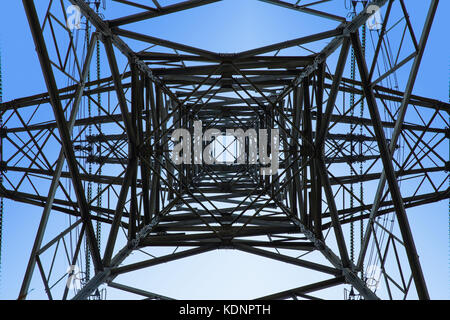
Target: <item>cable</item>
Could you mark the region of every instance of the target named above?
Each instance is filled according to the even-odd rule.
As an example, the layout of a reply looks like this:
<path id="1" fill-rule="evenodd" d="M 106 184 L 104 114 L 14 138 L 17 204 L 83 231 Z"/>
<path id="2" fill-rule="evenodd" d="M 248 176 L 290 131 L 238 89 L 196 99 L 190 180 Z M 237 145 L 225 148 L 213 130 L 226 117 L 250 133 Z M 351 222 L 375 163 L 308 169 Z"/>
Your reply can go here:
<path id="1" fill-rule="evenodd" d="M 101 66 L 100 45 L 100 41 L 97 37 L 96 49 L 97 59 L 97 80 L 101 80 Z M 96 234 L 99 251 L 101 248 L 101 222 L 97 220 L 96 227 Z M 100 207 L 102 206 L 102 184 L 99 182 L 97 185 L 97 206 Z M 101 93 L 98 93 L 97 96 L 98 108 L 97 106 L 98 116 L 102 115 L 101 114 Z M 100 158 L 102 155 L 101 142 L 98 146 L 98 151 Z M 101 176 L 102 174 L 102 168 L 101 163 L 98 171 L 98 175 Z M 101 122 L 98 126 L 99 134 L 101 134 Z M 105 10 L 106 6 L 105 0 L 103 3 L 103 7 Z M 99 9 L 97 5 L 97 14 L 99 13 Z M 100 216 L 100 213 L 97 213 L 97 216 Z M 100 87 L 100 83 L 99 81 L 98 87 Z"/>
<path id="2" fill-rule="evenodd" d="M 353 263 L 355 262 L 354 255 L 355 250 L 354 241 L 354 234 L 355 236 L 354 228 L 354 224 L 353 220 L 352 220 L 350 224 L 350 258 Z M 354 82 L 356 78 L 356 59 L 354 49 L 352 46 L 351 55 L 351 79 L 353 80 L 352 85 L 352 89 L 356 88 L 355 87 Z M 355 103 L 355 98 L 354 89 L 350 94 L 350 107 L 353 108 L 351 113 L 352 119 L 354 116 L 354 109 L 353 107 Z M 353 182 L 350 185 L 350 208 L 354 208 L 354 199 L 353 197 L 354 191 Z M 353 11 L 349 14 L 353 18 L 356 14 L 356 2 L 353 2 Z M 354 147 L 352 139 L 350 142 L 350 156 L 353 156 Z M 355 128 L 355 124 L 351 122 L 350 127 L 350 134 L 353 134 Z M 353 176 L 353 170 L 352 165 L 353 164 L 349 163 L 350 169 L 350 176 Z M 352 212 L 350 219 L 353 219 L 353 214 Z"/>
<path id="3" fill-rule="evenodd" d="M 362 29 L 362 50 L 364 57 L 366 52 L 366 24 L 363 24 Z M 360 248 L 362 248 L 364 241 L 364 223 L 362 218 L 360 221 Z M 360 183 L 360 199 L 361 203 L 364 203 L 364 188 L 362 180 Z M 364 113 L 364 99 L 362 99 L 360 109 L 360 117 L 362 120 Z M 359 175 L 362 176 L 363 174 L 363 164 L 364 163 L 360 162 Z M 361 137 L 363 134 L 363 126 L 364 125 L 360 124 L 359 133 Z M 361 140 L 360 145 L 360 155 L 364 154 L 363 153 L 363 143 Z M 364 274 L 365 273 L 361 272 L 361 279 L 364 280 Z M 362 217 L 365 211 L 361 210 L 360 215 Z M 362 264 L 360 269 L 364 270 L 364 265 Z"/>

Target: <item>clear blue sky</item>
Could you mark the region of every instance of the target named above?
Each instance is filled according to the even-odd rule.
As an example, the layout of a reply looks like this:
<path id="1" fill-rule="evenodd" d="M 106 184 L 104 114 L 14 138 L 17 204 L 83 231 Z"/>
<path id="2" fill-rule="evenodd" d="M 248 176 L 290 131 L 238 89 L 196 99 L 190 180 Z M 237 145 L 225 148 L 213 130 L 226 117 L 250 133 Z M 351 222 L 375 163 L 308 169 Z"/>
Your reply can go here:
<path id="1" fill-rule="evenodd" d="M 218 3 L 176 14 L 172 17 L 163 17 L 139 24 L 141 30 L 154 36 L 218 52 L 237 52 L 329 29 L 330 25 L 307 15 L 252 0 L 225 0 Z M 127 280 L 140 286 L 144 280 L 148 290 L 172 297 L 209 298 L 251 298 L 294 287 L 318 279 L 299 268 L 232 251 L 215 251 L 203 255 L 168 264 L 164 264 L 136 274 Z M 0 2 L 0 43 L 2 52 L 3 92 L 3 102 L 46 91 L 39 64 L 21 1 L 13 0 Z M 449 299 L 448 236 L 448 201 L 427 206 L 419 207 L 408 211 L 418 250 L 429 287 L 431 297 L 437 299 Z M 4 241 L 0 291 L 0 299 L 13 299 L 17 297 L 42 210 L 18 203 L 5 200 Z M 444 101 L 448 100 L 450 45 L 448 41 L 450 2 L 442 0 L 439 7 L 413 93 Z M 422 28 L 429 1 L 406 1 L 413 25 L 418 31 Z M 105 14 L 108 19 L 127 14 L 108 1 L 108 8 Z M 347 15 L 343 0 L 334 0 L 331 4 L 339 15 Z M 209 295 L 204 295 L 214 284 L 224 289 Z M 36 1 L 39 12 L 43 12 L 47 1 Z M 109 297 L 122 298 L 118 291 L 108 290 Z M 334 292 L 338 297 L 343 295 L 341 288 Z M 163 5 L 177 1 L 159 1 Z M 43 297 L 40 293 L 31 298 Z"/>

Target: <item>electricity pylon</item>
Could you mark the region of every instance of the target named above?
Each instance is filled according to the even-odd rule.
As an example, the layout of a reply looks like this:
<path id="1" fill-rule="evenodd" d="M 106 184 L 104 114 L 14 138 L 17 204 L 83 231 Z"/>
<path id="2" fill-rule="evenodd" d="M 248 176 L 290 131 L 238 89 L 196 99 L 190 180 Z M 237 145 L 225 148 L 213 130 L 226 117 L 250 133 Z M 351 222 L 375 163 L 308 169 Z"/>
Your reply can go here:
<path id="1" fill-rule="evenodd" d="M 268 4 L 298 11 L 299 16 L 310 15 L 330 26 L 328 30 L 238 53 L 218 53 L 159 38 L 151 30 L 143 32 L 136 23 L 219 2 L 215 0 L 189 0 L 169 5 L 117 1 L 119 6 L 140 12 L 107 20 L 90 4 L 82 0 L 69 0 L 91 28 L 84 46 L 65 22 L 70 18 L 62 4 L 52 2 L 39 16 L 33 0 L 22 0 L 48 92 L 1 103 L 0 108 L 3 124 L 1 133 L 4 180 L 0 191 L 2 197 L 42 208 L 42 215 L 19 296 L 27 299 L 32 277 L 40 277 L 43 290 L 50 299 L 87 299 L 95 296 L 99 287 L 104 285 L 152 299 L 169 298 L 116 280 L 120 276 L 157 265 L 219 249 L 233 249 L 298 266 L 327 277 L 322 281 L 306 284 L 264 297 L 272 299 L 315 298 L 328 287 L 349 286 L 364 299 L 416 297 L 430 299 L 407 213 L 412 208 L 448 199 L 448 115 L 450 103 L 412 94 L 439 0 L 431 0 L 423 28 L 413 27 L 405 0 L 376 0 L 368 3 L 349 19 L 334 14 L 330 3 L 296 3 L 276 0 L 263 0 Z M 195 121 L 202 121 L 202 130 L 215 129 L 224 136 L 228 129 L 256 130 L 279 129 L 279 149 L 271 139 L 264 142 L 271 155 L 278 155 L 279 169 L 271 174 L 261 174 L 264 163 L 238 162 L 239 155 L 249 155 L 249 137 L 241 145 L 236 138 L 192 142 L 211 149 L 218 161 L 210 164 L 194 159 L 189 163 L 174 164 L 172 135 L 176 129 L 186 129 L 194 136 Z M 84 265 L 82 250 L 87 251 L 94 273 L 92 277 L 83 277 L 87 270 L 80 271 L 81 284 L 76 288 L 65 283 L 74 277 L 74 272 L 51 277 L 57 270 L 53 265 Z M 88 79 L 95 50 L 101 50 L 109 63 L 97 80 Z M 176 248 L 171 254 L 156 256 L 143 255 L 139 261 L 128 262 L 130 254 L 160 247 Z M 362 48 L 360 30 L 368 22 L 374 48 Z M 349 225 L 361 222 L 361 243 L 349 243 Z M 378 267 L 384 290 L 377 290 L 367 268 Z M 101 223 L 104 241 L 99 241 L 93 223 Z M 98 184 L 97 194 L 87 195 L 88 183 Z M 85 108 L 89 101 L 100 112 L 87 115 Z M 350 50 L 354 61 L 354 76 L 350 77 Z M 406 74 L 404 86 L 396 75 L 401 71 Z M 321 46 L 320 51 L 309 49 L 309 45 Z M 361 187 L 360 193 L 349 186 L 354 184 Z M 45 237 L 52 223 L 52 237 Z M 229 161 L 219 162 L 224 153 Z"/>

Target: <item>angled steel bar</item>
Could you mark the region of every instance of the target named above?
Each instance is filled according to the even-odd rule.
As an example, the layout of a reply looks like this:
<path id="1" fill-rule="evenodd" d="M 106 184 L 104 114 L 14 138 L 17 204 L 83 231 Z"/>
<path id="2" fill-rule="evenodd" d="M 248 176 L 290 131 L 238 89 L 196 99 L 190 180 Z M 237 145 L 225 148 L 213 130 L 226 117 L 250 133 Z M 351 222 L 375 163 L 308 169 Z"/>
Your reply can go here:
<path id="1" fill-rule="evenodd" d="M 419 195 L 412 197 L 405 197 L 404 200 L 405 204 L 405 208 L 409 208 L 423 205 L 447 199 L 450 197 L 450 190 L 445 190 L 437 193 L 435 192 Z M 365 205 L 352 208 L 342 209 L 338 211 L 339 215 L 344 217 L 341 220 L 341 224 L 348 223 L 352 221 L 358 221 L 362 219 L 367 219 L 369 216 L 369 214 L 365 214 L 358 217 L 347 218 L 348 214 L 360 212 L 362 210 L 369 210 L 373 205 Z M 393 206 L 388 208 L 377 211 L 376 217 L 381 216 L 388 213 L 395 212 L 395 208 L 392 201 L 385 201 L 381 202 L 381 206 Z M 331 223 L 326 223 L 321 226 L 324 230 L 330 227 Z M 328 217 L 328 214 L 325 214 L 324 217 Z"/>
<path id="2" fill-rule="evenodd" d="M 413 28 L 411 23 L 410 18 L 405 5 L 404 0 L 400 0 L 400 3 L 403 11 L 407 26 L 409 30 L 411 37 L 412 40 L 417 51 L 419 50 L 419 45 L 417 42 L 416 36 L 415 36 Z"/>
<path id="3" fill-rule="evenodd" d="M 136 169 L 137 163 L 137 157 L 135 156 L 134 158 L 129 160 L 126 171 L 124 179 L 117 202 L 113 220 L 105 249 L 103 260 L 103 265 L 107 266 L 111 263 L 111 259 L 113 254 L 114 247 L 116 243 L 118 231 L 120 226 L 123 214 L 125 204 L 128 193 L 128 189 L 130 188 L 132 178 Z"/>
<path id="4" fill-rule="evenodd" d="M 294 168 L 300 168 L 301 166 L 299 162 L 300 159 L 290 159 L 291 157 L 287 158 L 294 161 L 293 166 L 290 173 L 293 177 L 293 186 L 294 202 L 296 206 L 292 211 L 294 214 L 297 210 L 297 204 L 299 209 L 299 217 L 305 222 L 307 216 L 305 203 L 307 200 L 303 198 L 302 190 L 301 189 L 300 172 L 294 172 Z M 303 107 L 304 98 L 303 97 L 304 91 L 297 87 L 293 94 L 293 124 L 296 128 L 300 128 L 301 120 L 301 115 Z M 297 145 L 299 140 L 299 136 L 298 131 L 294 131 L 292 135 L 290 144 L 291 148 L 296 148 L 293 150 L 297 150 Z M 285 164 L 290 166 L 290 163 Z M 303 164 L 307 162 L 304 160 Z M 312 143 L 309 140 L 308 143 Z"/>
<path id="5" fill-rule="evenodd" d="M 273 294 L 258 298 L 257 300 L 272 300 L 285 299 L 291 297 L 293 295 L 297 295 L 309 293 L 325 289 L 331 287 L 346 283 L 345 282 L 345 277 L 341 276 L 330 279 L 315 283 L 284 291 Z"/>
<path id="6" fill-rule="evenodd" d="M 312 231 L 304 225 L 301 222 L 298 218 L 294 217 L 289 213 L 289 209 L 275 199 L 275 201 L 277 204 L 296 226 L 298 226 L 300 230 L 306 237 L 322 254 L 333 266 L 341 271 L 347 282 L 351 284 L 365 299 L 372 300 L 379 300 L 376 294 L 370 290 L 367 286 L 357 275 L 355 271 L 355 267 L 352 265 L 347 267 L 343 266 L 342 262 L 336 254 L 327 246 L 323 240 L 318 239 Z"/>
<path id="7" fill-rule="evenodd" d="M 72 266 L 75 265 L 78 258 L 83 241 L 83 237 L 79 237 L 71 263 Z M 66 300 L 69 290 L 69 286 L 66 285 L 63 295 L 62 300 Z M 84 233 L 85 226 L 83 224 L 80 231 L 80 235 Z M 72 275 L 71 274 L 67 274 L 68 278 Z M 72 273 L 74 271 L 73 269 Z"/>
<path id="8" fill-rule="evenodd" d="M 301 164 L 307 163 L 309 157 L 310 157 L 314 154 L 314 150 L 312 147 L 314 144 L 312 130 L 311 104 L 310 93 L 310 83 L 309 79 L 305 78 L 302 85 L 303 95 L 302 126 L 304 135 L 304 139 L 310 143 L 304 145 L 302 151 L 303 155 L 301 159 Z M 316 203 L 320 201 L 316 201 L 316 192 L 308 192 L 307 184 L 308 182 L 308 168 L 305 167 L 302 173 L 302 178 L 301 187 L 304 193 L 303 197 L 304 201 L 303 206 L 304 216 L 303 220 L 304 224 L 312 227 L 311 216 L 315 214 Z M 309 165 L 309 170 L 311 182 L 311 191 L 316 187 L 315 183 L 316 179 L 311 178 L 315 176 L 315 161 L 311 161 Z M 309 204 L 309 215 L 308 212 L 308 202 Z"/>
<path id="9" fill-rule="evenodd" d="M 350 39 L 345 36 L 342 46 L 340 54 L 334 75 L 333 81 L 327 102 L 326 108 L 323 115 L 321 115 L 322 121 L 320 125 L 320 132 L 316 133 L 315 146 L 317 150 L 323 150 L 325 138 L 329 129 L 329 125 L 331 120 L 331 116 L 334 110 L 340 84 L 345 67 L 350 45 Z"/>
<path id="10" fill-rule="evenodd" d="M 103 41 L 111 71 L 112 76 L 114 83 L 114 85 L 122 116 L 128 138 L 130 144 L 136 144 L 136 137 L 135 128 L 131 121 L 129 113 L 128 106 L 123 89 L 122 82 L 116 59 L 114 51 L 110 37 L 104 37 Z"/>
<path id="11" fill-rule="evenodd" d="M 112 0 L 116 2 L 117 2 L 131 6 L 132 6 L 143 9 L 148 11 L 157 12 L 158 10 L 149 6 L 141 4 L 126 0 Z M 154 0 L 153 2 L 155 2 Z"/>
<path id="12" fill-rule="evenodd" d="M 220 61 L 218 54 L 205 50 L 173 42 L 173 41 L 166 40 L 135 32 L 117 28 L 111 29 L 114 34 L 133 39 L 163 46 L 169 48 L 178 50 L 194 54 L 213 60 Z"/>
<path id="13" fill-rule="evenodd" d="M 109 264 L 112 256 L 123 211 L 128 192 L 129 187 L 133 184 L 132 181 L 136 171 L 138 156 L 137 158 L 136 145 L 136 124 L 133 124 L 130 117 L 126 100 L 123 89 L 120 75 L 110 37 L 105 37 L 104 40 L 105 49 L 107 54 L 119 104 L 125 125 L 129 143 L 128 163 L 126 173 L 118 201 L 114 217 L 114 221 L 111 227 L 110 233 L 106 247 L 103 262 L 105 265 Z M 137 72 L 137 65 L 133 64 L 133 72 Z"/>
<path id="14" fill-rule="evenodd" d="M 103 271 L 97 273 L 75 296 L 72 300 L 83 300 L 88 298 L 90 294 L 96 290 L 101 284 L 112 280 L 115 278 L 111 274 L 111 269 L 119 266 L 140 244 L 140 242 L 150 234 L 156 225 L 160 222 L 160 218 L 165 215 L 176 205 L 178 198 L 177 198 L 172 201 L 162 210 L 161 215 L 153 217 L 149 224 L 147 224 L 142 228 L 139 231 L 136 236 L 136 238 L 131 241 L 125 246 L 111 259 L 111 263 L 105 267 Z"/>
<path id="15" fill-rule="evenodd" d="M 320 125 L 320 132 L 316 136 L 315 144 L 316 150 L 316 157 L 314 161 L 316 168 L 316 172 L 320 179 L 326 196 L 329 209 L 341 258 L 344 267 L 348 267 L 350 263 L 349 257 L 338 215 L 335 201 L 327 171 L 324 159 L 324 143 L 329 127 L 332 112 L 334 111 L 339 86 L 345 66 L 350 46 L 350 40 L 347 36 L 344 40 L 341 50 L 334 77 L 331 91 L 330 91 L 325 112 L 322 116 L 322 122 Z"/>
<path id="16" fill-rule="evenodd" d="M 140 110 L 139 120 L 138 129 L 138 136 L 139 141 L 144 141 L 144 130 L 146 135 L 150 128 L 150 111 L 149 106 L 148 99 L 146 99 L 147 95 L 146 89 L 148 84 L 146 83 L 149 81 L 145 76 L 141 74 L 142 78 L 142 82 L 137 93 L 136 93 Z M 151 218 L 150 201 L 149 190 L 150 190 L 149 186 L 150 172 L 145 161 L 140 161 L 140 169 L 142 185 L 143 201 L 144 225 L 148 224 Z M 142 120 L 146 122 L 145 129 L 142 124 Z M 142 115 L 146 111 L 146 116 Z"/>
<path id="17" fill-rule="evenodd" d="M 326 60 L 334 51 L 338 49 L 342 42 L 348 35 L 349 33 L 354 32 L 360 28 L 367 20 L 372 14 L 364 10 L 361 13 L 354 17 L 352 21 L 348 22 L 343 22 L 342 25 L 343 28 L 342 35 L 334 38 L 316 57 L 313 63 L 305 67 L 304 71 L 292 81 L 292 86 L 286 87 L 283 93 L 280 94 L 278 99 L 282 99 L 296 86 L 302 82 L 304 78 L 310 77 L 317 69 L 321 64 L 326 62 Z M 380 8 L 384 6 L 384 4 L 389 0 L 375 0 L 368 3 L 368 6 L 374 5 Z"/>
<path id="18" fill-rule="evenodd" d="M 237 54 L 232 60 L 238 60 L 247 58 L 266 53 L 284 49 L 287 48 L 300 45 L 309 43 L 333 37 L 342 36 L 343 32 L 342 26 L 335 29 L 323 32 L 291 40 L 275 44 L 270 45 L 263 47 L 246 51 Z"/>
<path id="19" fill-rule="evenodd" d="M 86 236 L 90 247 L 95 268 L 97 271 L 101 271 L 103 267 L 100 256 L 100 254 L 90 216 L 89 208 L 86 199 L 82 183 L 79 174 L 78 165 L 76 161 L 70 136 L 60 99 L 59 100 L 58 91 L 48 53 L 43 36 L 36 10 L 32 0 L 23 0 L 23 4 L 27 15 L 38 55 L 48 90 L 52 107 L 54 112 L 55 118 L 61 138 L 62 145 L 67 163 L 72 176 L 73 185 L 80 208 L 80 212 L 84 223 L 86 226 Z"/>
<path id="20" fill-rule="evenodd" d="M 432 0 L 422 34 L 415 59 L 409 77 L 407 86 L 403 98 L 397 117 L 397 118 L 389 147 L 389 151 L 393 154 L 396 145 L 402 129 L 404 126 L 403 124 L 407 109 L 412 93 L 424 52 L 439 1 Z M 386 182 L 386 175 L 384 170 L 381 174 L 380 179 L 374 200 L 368 224 L 372 224 L 374 216 L 378 210 L 383 192 Z M 371 232 L 369 228 L 368 228 L 365 234 L 364 241 L 360 253 L 357 265 L 360 266 L 363 264 L 368 244 L 370 240 Z"/>
<path id="21" fill-rule="evenodd" d="M 116 27 L 122 25 L 140 21 L 148 19 L 181 11 L 217 2 L 222 0 L 189 0 L 183 2 L 177 3 L 159 8 L 158 10 L 149 10 L 145 12 L 139 13 L 125 17 L 120 18 L 108 21 L 108 24 L 112 27 Z"/>
<path id="22" fill-rule="evenodd" d="M 341 115 L 331 115 L 331 121 L 337 123 L 355 123 L 362 124 L 366 126 L 372 126 L 371 119 L 367 118 L 361 118 L 353 116 Z M 447 129 L 443 128 L 426 128 L 425 126 L 417 125 L 403 124 L 403 129 L 411 131 L 424 131 L 428 132 L 445 134 Z M 395 128 L 395 122 L 382 121 L 381 125 L 385 128 Z M 312 112 L 313 118 L 316 116 L 315 112 Z"/>
<path id="23" fill-rule="evenodd" d="M 140 262 L 115 268 L 111 270 L 111 274 L 114 276 L 125 273 L 134 271 L 156 265 L 192 256 L 214 250 L 218 248 L 217 244 L 210 246 L 202 246 L 163 256 Z"/>
<path id="24" fill-rule="evenodd" d="M 155 76 L 151 70 L 144 61 L 140 60 L 135 52 L 119 37 L 113 33 L 111 29 L 108 25 L 85 1 L 81 0 L 68 0 L 73 4 L 78 6 L 83 14 L 96 27 L 98 32 L 105 37 L 110 37 L 112 42 L 130 61 L 134 62 L 141 71 L 157 85 L 176 102 L 179 103 L 178 99 L 171 91 L 159 78 Z"/>
<path id="25" fill-rule="evenodd" d="M 325 64 L 321 64 L 318 68 L 316 78 L 317 76 L 316 95 L 316 105 L 317 105 L 315 134 L 318 134 L 321 130 L 322 123 L 324 90 L 325 70 Z M 312 192 L 316 193 L 317 200 L 315 205 L 317 209 L 313 213 L 312 219 L 314 223 L 314 230 L 315 234 L 318 239 L 323 239 L 323 235 L 321 226 L 322 222 L 322 183 L 320 177 L 313 175 L 310 179 L 314 179 L 316 184 L 316 188 Z"/>
<path id="26" fill-rule="evenodd" d="M 49 299 L 49 300 L 53 300 L 50 287 L 49 288 L 48 280 L 46 276 L 41 262 L 39 256 L 36 256 L 36 262 L 38 266 L 39 271 L 43 282 L 44 283 L 45 291 Z"/>
<path id="27" fill-rule="evenodd" d="M 379 54 L 382 47 L 383 41 L 385 39 L 387 23 L 388 23 L 394 1 L 395 0 L 389 0 L 389 2 L 386 9 L 386 12 L 380 32 L 379 37 L 376 48 L 375 50 L 370 72 L 370 79 L 372 79 L 373 73 L 375 71 L 376 63 L 377 63 Z"/>
<path id="28" fill-rule="evenodd" d="M 110 287 L 124 291 L 139 295 L 146 297 L 150 299 L 161 300 L 174 300 L 174 299 L 161 295 L 132 287 L 117 283 L 113 282 L 111 282 L 107 284 Z"/>
<path id="29" fill-rule="evenodd" d="M 369 74 L 364 56 L 362 52 L 359 36 L 357 33 L 351 33 L 352 44 L 354 49 L 359 71 L 370 113 L 373 123 L 373 127 L 378 140 L 378 146 L 383 164 L 384 170 L 394 204 L 399 225 L 402 236 L 405 243 L 405 247 L 416 287 L 418 295 L 420 299 L 429 299 L 429 296 L 425 281 L 411 231 L 398 184 L 392 162 L 392 154 L 389 149 L 381 123 L 381 119 L 374 94 L 370 84 Z M 433 1 L 437 4 L 438 1 Z"/>
<path id="30" fill-rule="evenodd" d="M 25 299 L 28 291 L 35 265 L 35 258 L 36 254 L 40 249 L 50 213 L 60 180 L 65 159 L 63 151 L 62 149 L 58 157 L 57 163 L 47 197 L 35 240 L 22 284 L 19 295 L 19 299 Z M 96 43 L 97 38 L 97 34 L 94 33 L 91 38 L 83 68 L 80 82 L 75 93 L 75 97 L 72 108 L 68 124 L 69 133 L 72 131 L 76 118 L 84 89 L 86 84 L 86 80 Z"/>
<path id="31" fill-rule="evenodd" d="M 307 13 L 310 14 L 340 22 L 344 22 L 347 20 L 343 17 L 335 15 L 325 12 L 309 8 L 305 6 L 301 6 L 297 4 L 294 4 L 287 2 L 279 0 L 258 0 L 260 1 L 287 8 L 301 12 Z M 326 0 L 324 1 L 328 1 L 330 0 Z"/>
<path id="32" fill-rule="evenodd" d="M 285 255 L 253 247 L 253 246 L 238 243 L 234 242 L 234 247 L 239 250 L 249 253 L 284 262 L 286 263 L 295 265 L 313 270 L 337 276 L 341 274 L 341 271 L 338 269 L 305 260 L 299 259 Z"/>
<path id="33" fill-rule="evenodd" d="M 332 221 L 333 228 L 342 262 L 344 267 L 349 267 L 350 263 L 350 260 L 343 233 L 334 196 L 331 186 L 328 174 L 327 168 L 323 159 L 315 159 L 316 167 L 316 174 L 320 176 L 323 187 L 325 193 L 330 214 Z"/>
<path id="34" fill-rule="evenodd" d="M 58 241 L 62 239 L 63 237 L 69 233 L 79 225 L 81 224 L 82 220 L 78 220 L 72 224 L 62 232 L 59 234 L 54 238 L 48 242 L 38 250 L 36 254 L 39 255 L 46 251 L 48 249 L 52 246 Z"/>

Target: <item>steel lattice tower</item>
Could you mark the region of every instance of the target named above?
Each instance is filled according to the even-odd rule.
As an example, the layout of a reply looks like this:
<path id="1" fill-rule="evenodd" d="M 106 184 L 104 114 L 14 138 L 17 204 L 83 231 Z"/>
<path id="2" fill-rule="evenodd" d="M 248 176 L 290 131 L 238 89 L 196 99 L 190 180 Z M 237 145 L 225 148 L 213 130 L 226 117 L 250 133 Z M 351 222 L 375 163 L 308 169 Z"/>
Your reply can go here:
<path id="1" fill-rule="evenodd" d="M 0 194 L 3 198 L 42 208 L 42 215 L 19 296 L 27 299 L 32 277 L 42 279 L 42 288 L 50 299 L 85 299 L 99 296 L 98 287 L 105 285 L 152 299 L 168 298 L 119 281 L 120 276 L 164 263 L 219 249 L 233 249 L 283 262 L 314 271 L 327 279 L 263 297 L 273 299 L 316 298 L 316 292 L 338 286 L 350 287 L 364 299 L 416 297 L 430 299 L 408 219 L 407 209 L 450 199 L 448 183 L 448 117 L 450 103 L 412 94 L 439 0 L 430 0 L 423 29 L 413 28 L 405 0 L 377 0 L 363 3 L 351 18 L 336 16 L 323 0 L 319 10 L 315 1 L 298 3 L 278 0 L 261 0 L 334 24 L 330 30 L 238 53 L 218 53 L 159 38 L 150 31 L 144 35 L 135 23 L 215 3 L 221 0 L 191 0 L 165 5 L 160 1 L 115 1 L 126 7 L 140 12 L 106 20 L 92 1 L 70 0 L 81 12 L 90 30 L 86 31 L 87 42 L 67 27 L 68 14 L 61 1 L 49 1 L 39 16 L 33 0 L 22 0 L 48 92 L 4 102 L 0 105 L 3 179 Z M 226 153 L 233 161 L 222 163 L 175 164 L 170 156 L 175 144 L 171 138 L 175 129 L 186 128 L 192 135 L 197 121 L 202 121 L 203 131 L 213 127 L 225 135 L 226 129 L 279 129 L 279 149 L 273 141 L 265 141 L 272 157 L 278 155 L 279 169 L 274 175 L 260 175 L 261 164 L 237 163 L 236 139 L 200 143 L 203 148 L 213 143 L 216 154 Z M 55 263 L 78 266 L 91 277 L 81 279 L 81 287 L 69 288 L 64 284 L 79 271 L 50 277 Z M 361 31 L 367 20 L 375 18 L 376 9 L 384 15 L 378 31 L 367 30 L 374 44 L 374 50 L 364 49 Z M 139 261 L 128 262 L 132 253 L 158 247 L 175 248 L 171 254 L 156 256 L 143 255 Z M 367 267 L 378 266 L 385 290 L 377 292 Z M 388 37 L 400 27 L 401 43 L 389 43 Z M 99 66 L 100 50 L 106 59 L 95 78 L 95 53 Z M 406 84 L 396 84 L 399 69 L 407 73 Z M 309 44 L 321 45 L 321 51 L 307 50 Z M 286 55 L 282 50 L 296 48 L 299 53 Z M 46 233 L 51 222 L 53 227 L 51 238 Z"/>

